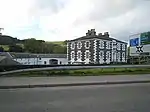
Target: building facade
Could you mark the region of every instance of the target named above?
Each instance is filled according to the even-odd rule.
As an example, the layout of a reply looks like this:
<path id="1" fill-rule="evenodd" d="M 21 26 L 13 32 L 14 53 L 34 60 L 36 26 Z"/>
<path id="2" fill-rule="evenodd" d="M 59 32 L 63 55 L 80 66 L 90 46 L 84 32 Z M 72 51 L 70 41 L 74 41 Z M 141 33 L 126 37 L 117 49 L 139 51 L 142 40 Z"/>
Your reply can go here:
<path id="1" fill-rule="evenodd" d="M 115 62 L 126 62 L 127 60 L 127 43 L 121 41 L 113 38 L 110 38 L 108 32 L 103 33 L 105 34 L 99 33 L 97 36 L 94 28 L 90 30 L 89 29 L 85 36 L 72 40 L 67 41 L 67 56 L 68 62 L 71 64 L 78 63 L 91 64 L 89 63 L 98 64 L 109 64 Z"/>
<path id="2" fill-rule="evenodd" d="M 0 54 L 0 57 L 7 57 L 9 59 L 9 63 L 11 59 L 12 61 L 18 63 L 16 64 L 27 65 L 61 65 L 68 64 L 67 55 L 65 54 L 38 54 L 26 53 L 22 53 L 8 52 L 4 52 Z M 6 64 L 5 62 L 4 65 Z M 12 63 L 11 65 L 13 65 Z"/>

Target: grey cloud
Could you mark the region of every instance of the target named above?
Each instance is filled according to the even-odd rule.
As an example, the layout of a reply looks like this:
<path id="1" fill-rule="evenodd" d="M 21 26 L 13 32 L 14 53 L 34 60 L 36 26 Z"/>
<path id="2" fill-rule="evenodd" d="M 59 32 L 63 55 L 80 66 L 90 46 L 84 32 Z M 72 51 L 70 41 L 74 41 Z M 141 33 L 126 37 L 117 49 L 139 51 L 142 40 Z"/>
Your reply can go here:
<path id="1" fill-rule="evenodd" d="M 101 26 L 101 24 L 106 25 L 112 36 L 125 41 L 127 42 L 129 38 L 129 35 L 143 32 L 148 31 L 150 31 L 150 24 L 149 20 L 150 16 L 150 0 L 120 0 L 120 6 L 117 5 L 119 4 L 113 3 L 113 0 L 111 0 L 111 2 L 107 0 L 105 1 L 104 8 L 103 10 L 98 6 L 99 0 L 95 0 L 95 7 L 89 15 L 88 19 L 92 22 L 95 23 L 96 23 L 96 28 L 99 30 Z M 133 15 L 130 15 L 131 17 L 126 16 L 127 13 L 131 13 Z M 122 16 L 118 22 L 116 21 L 118 17 L 120 17 Z M 121 24 L 123 23 L 122 27 L 118 25 Z M 120 22 L 122 18 L 122 23 L 120 23 Z M 103 11 L 103 13 L 101 12 Z"/>
<path id="2" fill-rule="evenodd" d="M 128 12 L 129 11 L 133 10 L 135 8 L 139 5 L 144 1 L 146 0 L 93 0 L 93 4 L 94 8 L 93 9 L 89 15 L 89 19 L 92 20 L 96 21 L 96 20 L 100 21 L 98 20 L 106 19 L 112 17 L 120 16 L 121 15 Z"/>
<path id="3" fill-rule="evenodd" d="M 137 10 L 135 10 L 135 15 L 132 16 L 134 16 L 132 21 L 130 22 L 132 23 L 128 23 L 128 21 L 126 21 L 127 25 L 126 25 L 122 28 L 118 29 L 118 31 L 114 31 L 114 35 L 118 38 L 119 38 L 123 39 L 127 41 L 129 37 L 129 35 L 130 35 L 143 32 L 150 31 L 150 24 L 149 20 L 150 16 L 149 13 L 150 15 L 150 2 L 145 3 L 141 4 L 137 7 Z"/>

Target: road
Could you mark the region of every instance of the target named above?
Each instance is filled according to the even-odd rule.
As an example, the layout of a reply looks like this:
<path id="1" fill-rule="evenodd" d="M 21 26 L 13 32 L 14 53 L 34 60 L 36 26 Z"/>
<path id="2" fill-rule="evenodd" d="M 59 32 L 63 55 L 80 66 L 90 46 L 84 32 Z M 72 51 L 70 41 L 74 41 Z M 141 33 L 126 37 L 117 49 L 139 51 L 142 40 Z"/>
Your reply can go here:
<path id="1" fill-rule="evenodd" d="M 0 112 L 149 112 L 150 108 L 149 103 L 150 105 L 150 85 L 149 83 L 147 84 L 141 84 L 115 85 L 91 86 L 71 87 L 67 87 L 45 88 L 23 89 L 10 89 L 0 90 Z"/>

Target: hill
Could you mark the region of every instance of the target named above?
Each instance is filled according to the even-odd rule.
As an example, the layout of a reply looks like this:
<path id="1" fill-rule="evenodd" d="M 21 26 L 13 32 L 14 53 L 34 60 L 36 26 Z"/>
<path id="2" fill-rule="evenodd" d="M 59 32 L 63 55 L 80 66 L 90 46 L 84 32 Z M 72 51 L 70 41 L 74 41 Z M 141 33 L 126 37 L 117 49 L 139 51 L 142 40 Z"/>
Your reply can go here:
<path id="1" fill-rule="evenodd" d="M 60 41 L 50 42 L 46 42 L 43 40 L 37 40 L 34 38 L 33 38 L 22 40 L 9 36 L 5 35 L 0 35 L 0 52 L 4 51 L 13 52 L 23 52 L 38 53 L 50 53 L 61 54 L 65 54 L 67 51 L 66 42 Z"/>
<path id="2" fill-rule="evenodd" d="M 16 38 L 10 36 L 4 35 L 0 35 L 0 45 L 12 45 L 13 44 L 22 43 L 22 40 L 20 40 Z"/>

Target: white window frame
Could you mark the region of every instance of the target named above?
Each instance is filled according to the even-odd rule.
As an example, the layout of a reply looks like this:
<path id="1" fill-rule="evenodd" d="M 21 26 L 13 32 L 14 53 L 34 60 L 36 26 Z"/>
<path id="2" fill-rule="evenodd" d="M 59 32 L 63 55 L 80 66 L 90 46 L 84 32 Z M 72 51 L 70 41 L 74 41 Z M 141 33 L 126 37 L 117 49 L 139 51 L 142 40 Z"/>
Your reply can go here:
<path id="1" fill-rule="evenodd" d="M 112 48 L 109 46 L 111 46 L 111 42 L 109 41 L 108 40 L 106 46 L 107 44 L 107 49 L 108 49 Z"/>
<path id="2" fill-rule="evenodd" d="M 120 50 L 121 46 L 121 44 L 119 43 L 117 43 L 117 49 Z"/>
<path id="3" fill-rule="evenodd" d="M 82 59 L 82 53 L 83 52 L 79 51 L 77 53 L 77 60 Z M 80 58 L 78 54 L 80 53 Z"/>
<path id="4" fill-rule="evenodd" d="M 125 44 L 122 44 L 122 50 L 125 51 Z"/>
<path id="5" fill-rule="evenodd" d="M 90 59 L 90 51 L 88 50 L 89 51 L 85 51 L 85 59 Z M 87 53 L 89 53 L 88 58 L 87 57 Z"/>
<path id="6" fill-rule="evenodd" d="M 125 58 L 125 52 L 122 52 L 122 58 Z"/>
<path id="7" fill-rule="evenodd" d="M 71 45 L 71 49 L 75 49 L 75 42 L 72 42 Z"/>
<path id="8" fill-rule="evenodd" d="M 88 49 L 90 48 L 90 41 L 85 41 L 85 48 Z M 89 43 L 89 46 L 87 48 L 87 43 Z"/>
<path id="9" fill-rule="evenodd" d="M 107 51 L 106 58 L 106 59 L 110 59 L 110 51 Z"/>
<path id="10" fill-rule="evenodd" d="M 77 44 L 77 48 L 80 49 L 82 48 L 82 42 L 79 42 Z M 79 48 L 79 43 L 80 43 L 80 47 Z"/>
<path id="11" fill-rule="evenodd" d="M 104 58 L 104 51 L 100 51 L 99 53 L 99 57 L 102 58 Z M 101 54 L 102 52 L 102 56 Z"/>
<path id="12" fill-rule="evenodd" d="M 117 53 L 117 57 L 120 61 L 120 52 Z"/>
<path id="13" fill-rule="evenodd" d="M 75 52 L 73 50 L 71 53 L 71 59 L 74 59 L 75 58 Z M 73 53 L 74 55 L 74 56 L 72 55 Z"/>
<path id="14" fill-rule="evenodd" d="M 99 42 L 99 47 L 102 49 L 104 49 L 104 42 L 105 41 L 101 40 Z"/>

